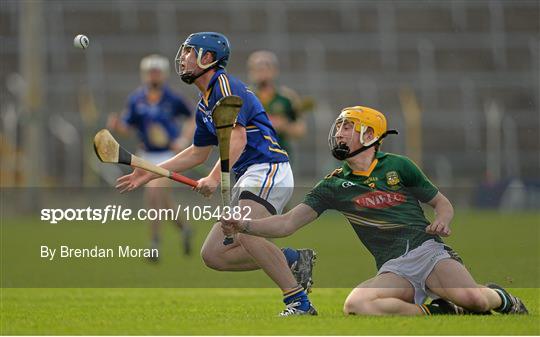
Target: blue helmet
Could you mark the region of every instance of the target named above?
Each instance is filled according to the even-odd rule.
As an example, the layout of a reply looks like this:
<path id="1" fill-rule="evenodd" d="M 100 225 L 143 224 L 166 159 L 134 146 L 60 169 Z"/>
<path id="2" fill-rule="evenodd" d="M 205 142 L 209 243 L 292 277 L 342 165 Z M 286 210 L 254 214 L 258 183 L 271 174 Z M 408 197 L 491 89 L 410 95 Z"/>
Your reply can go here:
<path id="1" fill-rule="evenodd" d="M 227 64 L 230 54 L 230 44 L 227 38 L 222 34 L 214 32 L 200 32 L 189 35 L 185 41 L 180 47 L 175 58 L 175 67 L 177 72 L 183 81 L 189 84 L 193 83 L 196 79 L 211 69 L 216 67 L 225 68 Z M 197 64 L 203 71 L 197 74 L 193 72 L 182 72 L 180 65 L 182 52 L 185 47 L 189 47 L 194 49 L 197 55 Z M 214 61 L 208 64 L 203 65 L 201 60 L 206 52 L 211 52 L 214 57 Z"/>
<path id="2" fill-rule="evenodd" d="M 215 58 L 215 65 L 225 69 L 230 55 L 230 44 L 227 38 L 223 34 L 214 32 L 200 32 L 198 33 L 194 33 L 188 36 L 182 46 L 189 46 L 196 49 L 197 54 L 203 55 L 208 51 L 213 53 Z"/>

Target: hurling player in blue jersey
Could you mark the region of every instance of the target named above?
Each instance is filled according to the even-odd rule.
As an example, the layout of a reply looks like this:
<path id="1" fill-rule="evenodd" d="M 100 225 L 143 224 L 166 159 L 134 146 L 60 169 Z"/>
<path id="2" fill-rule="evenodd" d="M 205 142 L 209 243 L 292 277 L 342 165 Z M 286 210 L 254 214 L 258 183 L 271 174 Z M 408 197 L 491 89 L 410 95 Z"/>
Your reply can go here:
<path id="1" fill-rule="evenodd" d="M 196 114 L 196 127 L 193 145 L 160 166 L 172 171 L 181 172 L 205 162 L 218 142 L 211 116 L 212 109 L 218 100 L 225 96 L 236 95 L 242 98 L 243 104 L 232 132 L 230 144 L 230 161 L 236 180 L 232 195 L 233 204 L 251 208 L 250 218 L 261 218 L 281 212 L 291 196 L 294 183 L 287 153 L 280 146 L 274 129 L 260 101 L 242 82 L 225 72 L 230 53 L 229 41 L 224 35 L 212 32 L 192 33 L 180 47 L 174 63 L 183 82 L 196 85 L 201 92 Z M 289 248 L 281 250 L 273 243 L 265 239 L 248 235 L 238 234 L 231 245 L 223 245 L 224 236 L 218 222 L 209 233 L 202 248 L 201 255 L 206 265 L 213 269 L 223 271 L 244 271 L 262 269 L 282 289 L 287 309 L 280 314 L 287 315 L 317 314 L 306 293 L 312 284 L 311 275 L 315 252 L 308 249 L 297 250 Z M 117 187 L 121 192 L 134 190 L 157 176 L 137 168 L 132 174 L 119 178 Z M 211 173 L 206 177 L 199 180 L 196 190 L 206 196 L 212 195 L 220 183 L 220 164 L 219 159 Z"/>
<path id="2" fill-rule="evenodd" d="M 154 54 L 141 59 L 140 69 L 143 85 L 131 93 L 128 99 L 126 111 L 120 120 L 116 115 L 109 116 L 108 128 L 126 134 L 131 130 L 136 131 L 140 144 L 140 148 L 137 153 L 141 157 L 156 164 L 163 162 L 189 146 L 194 127 L 194 120 L 191 109 L 185 102 L 183 98 L 171 90 L 166 84 L 166 80 L 169 74 L 169 61 L 165 57 Z M 154 209 L 173 208 L 170 193 L 170 179 L 162 178 L 149 182 L 145 191 L 145 199 L 149 207 Z M 190 225 L 177 219 L 176 224 L 181 229 L 184 254 L 189 255 L 191 251 L 191 242 L 192 230 Z M 159 248 L 160 235 L 159 230 L 160 220 L 151 221 L 152 248 Z M 182 135 L 176 120 L 183 117 L 183 130 Z"/>

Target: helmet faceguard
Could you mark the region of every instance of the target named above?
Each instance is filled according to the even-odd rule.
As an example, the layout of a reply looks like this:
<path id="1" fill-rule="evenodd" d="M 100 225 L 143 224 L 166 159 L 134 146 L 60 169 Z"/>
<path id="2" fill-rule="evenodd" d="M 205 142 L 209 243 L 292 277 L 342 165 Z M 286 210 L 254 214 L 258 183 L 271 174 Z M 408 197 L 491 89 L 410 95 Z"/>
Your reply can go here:
<path id="1" fill-rule="evenodd" d="M 175 67 L 176 71 L 184 82 L 191 84 L 199 77 L 211 69 L 218 67 L 223 69 L 226 67 L 230 54 L 230 45 L 228 40 L 223 34 L 210 32 L 203 32 L 191 34 L 179 48 L 175 58 Z M 202 70 L 198 72 L 194 70 L 190 71 L 182 71 L 181 62 L 182 54 L 186 48 L 192 48 L 196 54 L 196 65 Z M 214 61 L 208 64 L 203 64 L 202 59 L 207 52 L 211 52 L 214 57 Z"/>
<path id="2" fill-rule="evenodd" d="M 354 156 L 364 151 L 373 146 L 380 144 L 385 137 L 389 134 L 397 134 L 397 130 L 386 130 L 386 119 L 383 114 L 376 110 L 366 107 L 356 106 L 343 109 L 331 128 L 328 138 L 329 147 L 334 157 L 339 160 L 344 160 Z M 350 146 L 354 141 L 354 137 L 359 137 L 359 143 L 361 146 L 357 149 L 351 152 Z M 368 129 L 373 130 L 373 138 L 368 141 L 364 141 L 364 136 Z"/>

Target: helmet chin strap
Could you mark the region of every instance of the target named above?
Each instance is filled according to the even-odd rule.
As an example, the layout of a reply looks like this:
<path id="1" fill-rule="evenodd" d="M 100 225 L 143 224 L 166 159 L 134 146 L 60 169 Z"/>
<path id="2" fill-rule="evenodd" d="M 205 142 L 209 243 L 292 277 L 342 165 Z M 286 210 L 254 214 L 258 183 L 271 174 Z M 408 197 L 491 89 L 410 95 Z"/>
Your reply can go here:
<path id="1" fill-rule="evenodd" d="M 374 146 L 379 144 L 387 135 L 392 134 L 398 134 L 398 130 L 389 130 L 384 133 L 376 140 L 370 144 L 363 146 L 356 150 L 350 153 L 350 148 L 345 144 L 341 143 L 336 145 L 332 150 L 332 153 L 335 158 L 341 161 L 354 156 Z"/>
<path id="2" fill-rule="evenodd" d="M 184 73 L 180 75 L 182 81 L 188 84 L 192 84 L 196 79 L 203 75 L 207 72 L 215 67 L 219 60 L 217 60 L 208 64 L 204 65 L 202 63 L 202 58 L 203 50 L 204 49 L 200 48 L 198 53 L 197 54 L 197 64 L 203 71 L 196 75 L 192 72 L 188 73 Z"/>
<path id="3" fill-rule="evenodd" d="M 186 73 L 181 74 L 180 76 L 182 81 L 188 84 L 191 84 L 197 79 L 201 76 L 203 75 L 210 70 L 214 68 L 212 67 L 208 67 L 196 75 L 192 72 Z"/>

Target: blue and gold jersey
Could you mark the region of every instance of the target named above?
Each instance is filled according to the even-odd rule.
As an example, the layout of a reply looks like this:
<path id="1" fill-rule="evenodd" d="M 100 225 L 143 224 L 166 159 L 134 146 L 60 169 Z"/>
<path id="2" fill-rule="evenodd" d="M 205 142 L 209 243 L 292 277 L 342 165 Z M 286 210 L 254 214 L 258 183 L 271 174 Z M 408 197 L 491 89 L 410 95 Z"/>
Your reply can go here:
<path id="1" fill-rule="evenodd" d="M 216 103 L 224 96 L 236 95 L 242 98 L 243 104 L 237 118 L 236 124 L 246 128 L 247 136 L 247 144 L 240 157 L 232 168 L 238 179 L 252 164 L 288 162 L 287 152 L 281 148 L 275 131 L 261 103 L 254 93 L 250 91 L 244 83 L 220 69 L 213 76 L 208 86 L 206 93 L 202 94 L 196 111 L 196 128 L 193 142 L 195 146 L 207 146 L 212 145 L 217 146 L 218 142 L 215 127 L 212 120 L 211 112 Z"/>
<path id="2" fill-rule="evenodd" d="M 130 94 L 127 105 L 127 110 L 123 118 L 124 123 L 135 128 L 139 138 L 143 144 L 144 150 L 150 152 L 159 152 L 169 150 L 173 141 L 180 136 L 180 130 L 175 120 L 179 116 L 191 117 L 192 113 L 190 109 L 182 98 L 167 87 L 164 87 L 162 95 L 159 101 L 155 103 L 150 103 L 147 96 L 148 92 L 147 87 L 140 87 Z"/>

